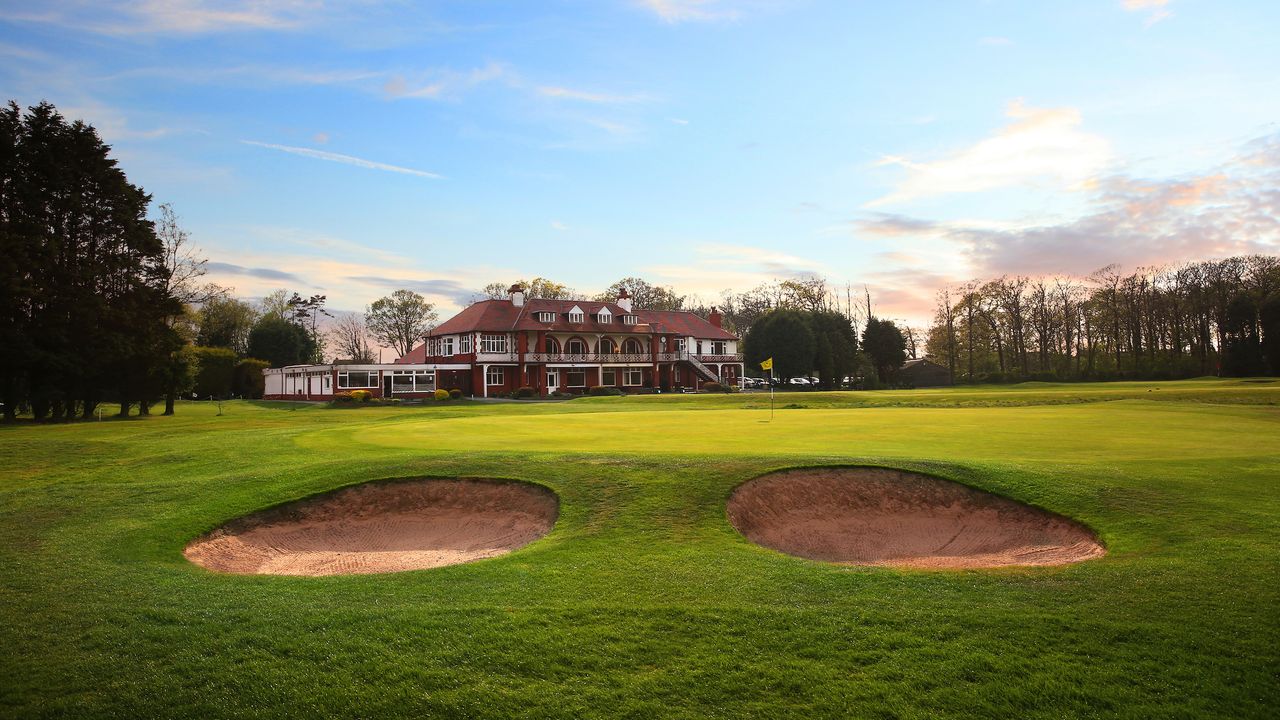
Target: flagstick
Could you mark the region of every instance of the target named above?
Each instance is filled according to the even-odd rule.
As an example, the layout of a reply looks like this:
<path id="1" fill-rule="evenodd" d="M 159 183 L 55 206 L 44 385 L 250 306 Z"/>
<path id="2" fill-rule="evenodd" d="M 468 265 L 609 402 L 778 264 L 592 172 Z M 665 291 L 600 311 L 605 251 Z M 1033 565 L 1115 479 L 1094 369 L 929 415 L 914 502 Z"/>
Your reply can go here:
<path id="1" fill-rule="evenodd" d="M 772 365 L 769 370 L 770 375 L 769 376 L 771 407 L 771 423 L 774 418 L 774 389 Z"/>

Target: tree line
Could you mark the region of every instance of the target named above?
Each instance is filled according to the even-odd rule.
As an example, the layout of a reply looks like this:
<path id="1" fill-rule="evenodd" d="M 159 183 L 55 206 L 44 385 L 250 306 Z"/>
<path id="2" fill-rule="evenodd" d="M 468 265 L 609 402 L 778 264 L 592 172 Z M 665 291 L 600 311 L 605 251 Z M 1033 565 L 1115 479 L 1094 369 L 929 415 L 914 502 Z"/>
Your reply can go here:
<path id="1" fill-rule="evenodd" d="M 957 382 L 1011 382 L 1023 380 L 1163 379 L 1213 375 L 1234 376 L 1280 374 L 1280 257 L 1256 255 L 1123 272 L 1111 265 L 1084 278 L 1005 276 L 942 289 L 938 294 L 934 319 L 927 341 L 928 355 L 948 368 Z"/>

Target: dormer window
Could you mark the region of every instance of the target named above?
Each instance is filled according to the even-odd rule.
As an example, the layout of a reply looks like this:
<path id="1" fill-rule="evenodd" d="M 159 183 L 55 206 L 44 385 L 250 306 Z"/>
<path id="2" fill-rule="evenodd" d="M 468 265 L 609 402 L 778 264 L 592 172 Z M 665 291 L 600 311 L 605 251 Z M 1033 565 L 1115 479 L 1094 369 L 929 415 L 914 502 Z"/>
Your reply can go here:
<path id="1" fill-rule="evenodd" d="M 612 316 L 607 307 L 602 307 L 596 315 L 596 322 L 603 324 L 607 324 L 612 322 Z"/>
<path id="2" fill-rule="evenodd" d="M 570 309 L 567 315 L 569 323 L 583 323 L 585 319 L 584 311 L 579 307 L 575 305 L 574 307 Z"/>
<path id="3" fill-rule="evenodd" d="M 625 314 L 621 316 L 623 324 L 630 325 L 636 325 L 638 320 L 638 316 L 631 314 Z"/>
<path id="4" fill-rule="evenodd" d="M 554 322 L 555 314 L 549 311 L 540 311 L 536 313 L 537 322 L 550 323 Z"/>

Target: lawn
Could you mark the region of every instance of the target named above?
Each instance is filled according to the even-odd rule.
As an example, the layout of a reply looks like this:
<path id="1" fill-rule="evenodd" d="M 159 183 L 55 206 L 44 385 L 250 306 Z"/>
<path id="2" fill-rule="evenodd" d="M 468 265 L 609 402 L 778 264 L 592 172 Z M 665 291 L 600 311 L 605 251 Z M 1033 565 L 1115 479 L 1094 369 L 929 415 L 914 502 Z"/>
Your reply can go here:
<path id="1" fill-rule="evenodd" d="M 455 403 L 344 409 L 264 403 L 181 404 L 177 416 L 48 426 L 19 423 L 0 430 L 0 715 L 124 717 L 396 716 L 435 717 L 1275 717 L 1280 710 L 1280 381 L 1199 381 L 780 395 L 771 421 L 768 395 L 593 398 L 542 404 Z M 937 474 L 1076 518 L 1094 528 L 1109 548 L 1107 557 L 1073 566 L 979 571 L 912 571 L 842 567 L 796 559 L 754 546 L 738 535 L 724 518 L 724 500 L 738 483 L 772 469 L 822 464 L 887 465 Z M 289 500 L 368 480 L 415 476 L 513 477 L 543 484 L 559 493 L 562 513 L 552 534 L 510 555 L 460 566 L 396 574 L 314 578 L 218 575 L 185 561 L 184 544 L 229 519 Z"/>

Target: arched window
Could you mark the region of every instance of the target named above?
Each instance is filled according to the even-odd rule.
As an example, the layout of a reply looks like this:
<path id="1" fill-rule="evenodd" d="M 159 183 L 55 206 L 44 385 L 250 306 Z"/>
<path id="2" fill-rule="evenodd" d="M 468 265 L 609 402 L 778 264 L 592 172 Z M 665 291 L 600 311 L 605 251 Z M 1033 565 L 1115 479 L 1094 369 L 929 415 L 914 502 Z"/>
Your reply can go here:
<path id="1" fill-rule="evenodd" d="M 623 353 L 633 355 L 643 354 L 642 346 L 639 340 L 635 338 L 627 338 L 623 344 Z"/>
<path id="2" fill-rule="evenodd" d="M 546 337 L 544 345 L 544 352 L 550 354 L 555 354 L 559 352 L 559 344 L 555 338 L 550 337 Z"/>
<path id="3" fill-rule="evenodd" d="M 586 355 L 588 351 L 586 342 L 582 338 L 576 337 L 572 337 L 566 343 L 566 354 L 573 355 Z"/>
<path id="4" fill-rule="evenodd" d="M 602 354 L 614 354 L 618 352 L 617 344 L 615 343 L 613 339 L 607 337 L 601 339 L 599 345 L 599 352 Z"/>

